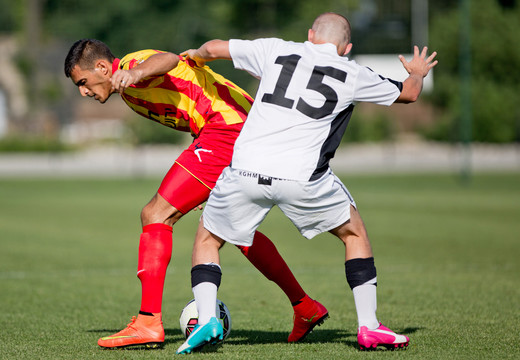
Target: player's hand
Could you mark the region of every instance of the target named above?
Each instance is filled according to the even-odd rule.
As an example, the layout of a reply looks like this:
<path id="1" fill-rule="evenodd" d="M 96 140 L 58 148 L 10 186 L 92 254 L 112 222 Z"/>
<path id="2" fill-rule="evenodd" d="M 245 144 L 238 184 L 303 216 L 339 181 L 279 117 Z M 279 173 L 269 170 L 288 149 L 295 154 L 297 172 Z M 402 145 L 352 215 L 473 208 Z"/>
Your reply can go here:
<path id="1" fill-rule="evenodd" d="M 140 70 L 136 69 L 132 69 L 130 70 L 119 70 L 114 73 L 111 78 L 112 88 L 118 93 L 122 94 L 126 88 L 133 84 L 137 83 L 143 78 Z"/>
<path id="2" fill-rule="evenodd" d="M 428 48 L 424 47 L 422 51 L 419 54 L 419 48 L 416 46 L 414 46 L 414 56 L 410 62 L 406 61 L 403 55 L 399 55 L 399 58 L 405 69 L 409 74 L 419 75 L 425 77 L 433 67 L 437 65 L 438 61 L 437 60 L 433 61 L 437 54 L 437 52 L 433 52 L 430 56 L 426 58 Z"/>
<path id="3" fill-rule="evenodd" d="M 203 67 L 205 66 L 205 62 L 198 54 L 198 49 L 190 49 L 181 53 L 180 55 L 191 59 L 194 60 L 199 67 Z"/>

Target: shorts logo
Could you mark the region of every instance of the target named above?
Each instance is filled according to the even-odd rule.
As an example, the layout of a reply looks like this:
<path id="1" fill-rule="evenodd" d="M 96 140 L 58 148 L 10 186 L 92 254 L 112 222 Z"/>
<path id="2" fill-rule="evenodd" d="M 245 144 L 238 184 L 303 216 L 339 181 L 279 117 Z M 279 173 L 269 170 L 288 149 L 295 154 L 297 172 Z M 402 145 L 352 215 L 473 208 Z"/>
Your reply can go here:
<path id="1" fill-rule="evenodd" d="M 258 178 L 258 184 L 261 185 L 271 185 L 272 183 L 272 177 L 268 177 L 261 175 Z"/>
<path id="2" fill-rule="evenodd" d="M 199 160 L 199 162 L 203 162 L 202 161 L 200 153 L 203 152 L 212 153 L 212 150 L 202 149 L 204 148 L 198 147 L 193 151 Z"/>
<path id="3" fill-rule="evenodd" d="M 240 176 L 247 177 L 257 178 L 259 174 L 250 172 L 240 170 L 239 173 Z"/>
<path id="4" fill-rule="evenodd" d="M 242 170 L 239 170 L 238 175 L 244 177 L 255 178 L 259 179 L 257 181 L 259 185 L 272 185 L 272 181 L 275 180 L 284 180 L 284 179 L 273 177 L 263 175 L 256 173 L 251 172 Z"/>

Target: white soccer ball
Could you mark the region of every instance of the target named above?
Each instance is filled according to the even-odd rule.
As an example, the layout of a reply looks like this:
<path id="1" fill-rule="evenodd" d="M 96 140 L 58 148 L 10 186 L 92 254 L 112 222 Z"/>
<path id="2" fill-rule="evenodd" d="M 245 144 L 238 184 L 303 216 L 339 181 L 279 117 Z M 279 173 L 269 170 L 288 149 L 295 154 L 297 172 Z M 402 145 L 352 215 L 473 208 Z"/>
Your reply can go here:
<path id="1" fill-rule="evenodd" d="M 181 330 L 186 339 L 188 338 L 195 326 L 198 322 L 198 312 L 196 306 L 195 300 L 193 299 L 189 302 L 188 302 L 181 312 L 179 320 Z M 230 334 L 231 330 L 231 318 L 229 310 L 225 304 L 221 301 L 217 299 L 216 308 L 216 314 L 224 330 L 224 339 Z"/>

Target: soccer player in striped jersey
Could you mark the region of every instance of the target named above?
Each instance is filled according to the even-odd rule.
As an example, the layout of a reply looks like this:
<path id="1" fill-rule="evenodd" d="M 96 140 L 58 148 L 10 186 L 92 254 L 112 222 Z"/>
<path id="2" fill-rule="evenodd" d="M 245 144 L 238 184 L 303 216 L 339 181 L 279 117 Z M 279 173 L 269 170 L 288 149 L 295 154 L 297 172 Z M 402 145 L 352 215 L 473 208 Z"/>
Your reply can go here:
<path id="1" fill-rule="evenodd" d="M 244 90 L 207 67 L 196 66 L 195 62 L 172 53 L 153 50 L 144 50 L 129 54 L 120 59 L 116 58 L 105 43 L 93 39 L 78 40 L 71 48 L 65 60 L 65 74 L 77 85 L 82 96 L 89 96 L 103 104 L 113 93 L 119 93 L 128 106 L 140 115 L 176 130 L 190 132 L 195 140 L 176 160 L 164 178 L 157 192 L 141 212 L 142 232 L 140 238 L 137 275 L 141 282 L 142 290 L 141 304 L 139 313 L 126 328 L 116 334 L 99 339 L 98 344 L 102 347 L 110 348 L 143 345 L 154 347 L 164 342 L 164 332 L 161 315 L 162 300 L 165 276 L 172 252 L 172 227 L 184 214 L 199 207 L 208 197 L 223 169 L 230 164 L 235 141 L 241 130 L 254 100 Z M 254 246 L 238 246 L 247 259 L 265 276 L 276 283 L 285 293 L 294 307 L 294 328 L 289 337 L 290 342 L 302 340 L 316 325 L 320 324 L 329 316 L 326 308 L 308 296 L 301 287 L 271 241 L 260 232 L 256 232 Z"/>

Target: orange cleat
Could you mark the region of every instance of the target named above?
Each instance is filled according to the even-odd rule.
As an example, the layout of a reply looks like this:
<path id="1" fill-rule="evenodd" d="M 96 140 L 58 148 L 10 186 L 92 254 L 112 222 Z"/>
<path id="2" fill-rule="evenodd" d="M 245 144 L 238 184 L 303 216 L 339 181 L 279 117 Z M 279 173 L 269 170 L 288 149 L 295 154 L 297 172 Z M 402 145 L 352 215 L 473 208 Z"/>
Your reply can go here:
<path id="1" fill-rule="evenodd" d="M 128 324 L 126 328 L 117 333 L 109 336 L 98 339 L 98 345 L 104 348 L 121 348 L 129 346 L 140 346 L 144 345 L 148 348 L 158 348 L 164 341 L 164 329 L 163 327 L 161 313 L 156 313 L 151 316 L 140 314 L 136 317 L 132 317 L 132 321 Z"/>
<path id="2" fill-rule="evenodd" d="M 294 307 L 294 326 L 292 331 L 288 338 L 288 342 L 297 342 L 304 339 L 310 332 L 312 332 L 315 326 L 320 325 L 328 318 L 328 311 L 322 304 L 317 301 L 310 298 L 306 295 L 302 302 Z"/>

